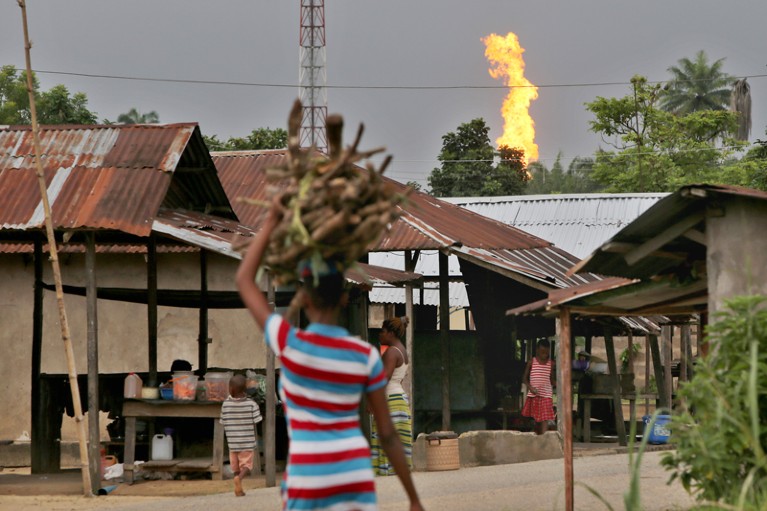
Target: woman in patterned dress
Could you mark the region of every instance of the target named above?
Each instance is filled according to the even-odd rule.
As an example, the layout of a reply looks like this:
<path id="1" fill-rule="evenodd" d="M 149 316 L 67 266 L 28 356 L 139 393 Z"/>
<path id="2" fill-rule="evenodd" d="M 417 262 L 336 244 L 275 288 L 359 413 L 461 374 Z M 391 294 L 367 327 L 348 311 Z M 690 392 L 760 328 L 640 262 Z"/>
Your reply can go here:
<path id="1" fill-rule="evenodd" d="M 387 348 L 382 357 L 385 372 L 388 382 L 386 388 L 387 400 L 393 424 L 399 435 L 404 448 L 408 466 L 412 466 L 412 422 L 410 411 L 409 397 L 405 391 L 402 384 L 408 369 L 409 363 L 406 348 L 400 339 L 404 338 L 409 319 L 406 315 L 401 318 L 395 317 L 386 319 L 383 323 L 379 336 L 380 343 Z M 371 433 L 371 445 L 373 468 L 377 475 L 389 476 L 395 474 L 394 468 L 381 447 L 377 430 L 374 423 Z"/>
<path id="2" fill-rule="evenodd" d="M 535 420 L 535 433 L 541 436 L 548 428 L 548 422 L 555 419 L 552 396 L 555 383 L 555 373 L 554 364 L 550 357 L 550 344 L 548 340 L 544 339 L 538 342 L 536 354 L 528 363 L 524 372 L 523 381 L 527 386 L 528 392 L 522 412 L 522 416 L 531 417 Z"/>
<path id="3" fill-rule="evenodd" d="M 339 313 L 347 298 L 344 275 L 330 264 L 327 271 L 314 275 L 306 267 L 300 272 L 304 285 L 301 290 L 304 310 L 311 323 L 305 330 L 294 328 L 278 314 L 273 314 L 265 296 L 255 283 L 255 278 L 271 233 L 279 222 L 282 212 L 276 198 L 264 225 L 250 246 L 237 273 L 236 282 L 243 301 L 265 334 L 266 341 L 280 359 L 282 366 L 279 390 L 285 407 L 290 443 L 287 468 L 282 485 L 284 510 L 373 511 L 377 509 L 374 480 L 368 443 L 360 429 L 359 404 L 364 392 L 372 410 L 382 444 L 409 498 L 411 511 L 423 511 L 413 483 L 402 446 L 389 414 L 385 392 L 386 379 L 379 354 L 372 345 L 351 336 L 344 328 L 336 326 Z"/>

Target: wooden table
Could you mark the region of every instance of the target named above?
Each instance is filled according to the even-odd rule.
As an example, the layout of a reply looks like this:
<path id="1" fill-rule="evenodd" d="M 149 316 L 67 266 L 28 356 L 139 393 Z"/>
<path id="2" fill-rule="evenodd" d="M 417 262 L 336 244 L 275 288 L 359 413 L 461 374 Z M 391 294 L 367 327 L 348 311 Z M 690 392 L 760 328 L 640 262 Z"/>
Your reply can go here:
<path id="1" fill-rule="evenodd" d="M 614 400 L 613 394 L 580 394 L 578 397 L 583 400 L 584 407 L 582 417 L 582 440 L 585 442 L 591 442 L 591 430 L 590 426 L 591 414 L 591 401 L 597 399 L 603 399 Z M 630 423 L 636 422 L 636 399 L 645 399 L 657 401 L 660 397 L 656 394 L 628 394 L 620 396 L 622 400 L 629 400 L 630 412 Z"/>
<path id="2" fill-rule="evenodd" d="M 224 434 L 223 425 L 219 422 L 222 402 L 206 401 L 192 401 L 125 399 L 123 406 L 123 416 L 125 420 L 125 440 L 124 465 L 125 480 L 129 483 L 133 483 L 135 467 L 136 425 L 137 418 L 175 417 L 196 418 L 210 418 L 214 420 L 213 447 L 212 460 L 207 461 L 175 459 L 170 462 L 162 462 L 162 469 L 171 471 L 186 470 L 199 470 L 211 472 L 213 480 L 222 480 L 222 475 L 224 444 Z"/>

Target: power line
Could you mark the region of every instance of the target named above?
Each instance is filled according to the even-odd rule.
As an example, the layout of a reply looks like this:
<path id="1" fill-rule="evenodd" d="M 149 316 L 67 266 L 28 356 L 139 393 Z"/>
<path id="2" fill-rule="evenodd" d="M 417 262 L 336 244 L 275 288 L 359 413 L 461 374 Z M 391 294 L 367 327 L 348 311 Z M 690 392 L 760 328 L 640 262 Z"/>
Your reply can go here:
<path id="1" fill-rule="evenodd" d="M 520 85 L 426 85 L 422 86 L 408 85 L 325 85 L 326 89 L 347 90 L 497 90 L 513 88 L 569 88 L 607 86 L 631 85 L 631 82 L 594 82 L 530 85 L 526 84 Z M 220 85 L 271 88 L 283 88 L 296 89 L 300 88 L 300 84 L 227 81 L 160 78 L 119 75 L 111 75 L 44 70 L 32 70 L 36 73 L 43 74 L 119 80 L 206 85 Z M 648 81 L 647 84 L 682 83 L 684 81 L 664 80 L 662 81 Z M 750 78 L 766 78 L 767 74 L 759 74 L 737 77 L 732 77 L 737 79 Z M 701 79 L 699 80 L 689 80 L 685 82 L 711 81 L 709 79 Z"/>

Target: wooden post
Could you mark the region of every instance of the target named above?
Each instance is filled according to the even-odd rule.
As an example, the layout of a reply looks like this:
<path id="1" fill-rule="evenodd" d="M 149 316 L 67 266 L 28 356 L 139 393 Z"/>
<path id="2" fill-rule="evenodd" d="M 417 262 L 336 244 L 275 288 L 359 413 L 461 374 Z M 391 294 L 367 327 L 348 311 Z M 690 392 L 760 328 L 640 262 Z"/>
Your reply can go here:
<path id="1" fill-rule="evenodd" d="M 673 325 L 663 325 L 661 333 L 662 333 L 663 347 L 662 356 L 663 360 L 664 384 L 663 390 L 665 397 L 665 401 L 670 409 L 673 405 L 672 399 L 673 389 L 673 382 L 671 369 L 672 361 L 672 347 Z"/>
<path id="2" fill-rule="evenodd" d="M 561 398 L 561 413 L 563 417 L 563 424 L 565 483 L 565 497 L 566 511 L 574 511 L 574 483 L 573 460 L 573 437 L 572 414 L 572 378 L 571 374 L 572 362 L 571 354 L 572 334 L 570 310 L 566 308 L 561 308 L 559 318 L 559 360 L 557 364 L 561 378 L 560 390 Z"/>
<path id="3" fill-rule="evenodd" d="M 656 386 L 658 390 L 659 402 L 661 408 L 668 408 L 670 403 L 666 401 L 665 386 L 664 380 L 665 378 L 657 335 L 649 335 L 649 339 L 652 357 L 653 368 L 656 380 Z"/>
<path id="4" fill-rule="evenodd" d="M 651 362 L 649 334 L 645 336 L 645 382 L 644 393 L 648 395 L 650 391 L 649 387 L 650 383 L 650 366 Z M 649 400 L 645 398 L 645 415 L 649 415 Z"/>
<path id="5" fill-rule="evenodd" d="M 415 321 L 413 297 L 414 288 L 412 284 L 406 284 L 405 289 L 406 313 L 409 320 L 406 330 L 406 348 L 409 364 L 408 371 L 406 375 L 406 383 L 410 399 L 409 404 L 412 430 L 415 430 L 415 413 L 414 415 L 415 385 L 415 366 L 413 354 L 414 350 L 414 337 Z M 416 263 L 419 256 L 419 250 L 414 253 L 408 249 L 405 253 L 405 271 L 414 272 Z"/>
<path id="6" fill-rule="evenodd" d="M 264 435 L 265 475 L 267 487 L 274 487 L 276 483 L 276 402 L 275 396 L 276 390 L 275 363 L 275 355 L 271 348 L 267 344 L 266 349 L 266 385 L 264 431 Z M 272 311 L 276 309 L 275 290 L 271 273 L 267 273 L 267 298 Z"/>
<path id="7" fill-rule="evenodd" d="M 43 296 L 44 290 L 42 286 L 43 272 L 43 254 L 42 250 L 43 244 L 42 240 L 36 236 L 34 242 L 34 289 L 33 312 L 32 348 L 31 359 L 31 423 L 31 472 L 35 474 L 48 472 L 48 454 L 45 449 L 43 435 L 44 425 L 47 420 L 41 408 L 42 402 L 40 377 L 41 373 L 43 325 Z"/>
<path id="8" fill-rule="evenodd" d="M 157 269 L 156 246 L 156 236 L 152 233 L 149 238 L 147 245 L 147 313 L 148 335 L 148 363 L 149 373 L 147 386 L 157 386 L 157 364 L 158 320 L 157 289 Z"/>
<path id="9" fill-rule="evenodd" d="M 100 488 L 101 475 L 100 470 L 101 461 L 100 452 L 99 399 L 98 329 L 96 265 L 95 232 L 89 230 L 86 234 L 86 306 L 87 328 L 88 416 L 89 446 L 89 462 L 91 481 L 91 490 L 96 494 Z"/>
<path id="10" fill-rule="evenodd" d="M 690 328 L 689 324 L 685 324 L 680 327 L 681 332 L 680 339 L 680 372 L 679 381 L 688 381 L 688 361 L 687 354 L 690 337 Z"/>
<path id="11" fill-rule="evenodd" d="M 451 427 L 450 386 L 450 378 L 449 373 L 450 369 L 449 322 L 449 288 L 448 255 L 441 252 L 439 254 L 439 294 L 440 300 L 439 311 L 441 355 L 442 387 L 442 431 L 449 431 Z"/>
<path id="12" fill-rule="evenodd" d="M 208 344 L 209 340 L 208 325 L 209 312 L 208 299 L 208 285 L 207 272 L 208 268 L 207 261 L 207 253 L 205 249 L 201 249 L 200 254 L 200 302 L 199 317 L 198 340 L 198 364 L 200 376 L 203 376 L 207 369 L 208 365 Z"/>
<path id="13" fill-rule="evenodd" d="M 31 45 L 28 28 L 26 5 L 25 0 L 16 0 L 22 12 L 22 23 L 25 47 L 26 85 L 29 101 L 32 129 L 36 173 L 43 207 L 45 228 L 49 247 L 50 260 L 55 284 L 61 334 L 65 354 L 67 362 L 70 391 L 72 396 L 74 416 L 77 426 L 79 450 L 81 468 L 83 492 L 84 496 L 92 496 L 90 475 L 87 448 L 87 433 L 83 415 L 77 378 L 77 373 L 74 354 L 64 300 L 63 285 L 54 230 L 53 220 L 48 193 L 46 179 L 41 160 L 42 153 L 36 107 L 31 60 Z"/>
<path id="14" fill-rule="evenodd" d="M 621 380 L 618 372 L 616 360 L 614 342 L 611 329 L 607 326 L 604 332 L 605 344 L 607 355 L 609 371 L 612 378 L 612 389 L 614 409 L 614 414 L 616 425 L 616 430 L 621 447 L 627 445 L 627 438 L 622 408 L 621 387 Z"/>

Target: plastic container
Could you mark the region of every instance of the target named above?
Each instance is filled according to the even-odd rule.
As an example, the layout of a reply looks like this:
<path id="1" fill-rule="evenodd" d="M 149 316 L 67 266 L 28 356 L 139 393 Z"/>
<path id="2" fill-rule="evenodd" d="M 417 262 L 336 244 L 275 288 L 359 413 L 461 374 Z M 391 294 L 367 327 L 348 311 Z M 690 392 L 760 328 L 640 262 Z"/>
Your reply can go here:
<path id="1" fill-rule="evenodd" d="M 168 386 L 166 387 L 160 387 L 160 397 L 165 400 L 173 400 L 174 398 L 173 391 L 173 387 L 172 386 Z"/>
<path id="2" fill-rule="evenodd" d="M 142 399 L 155 400 L 160 398 L 159 391 L 158 387 L 143 387 L 141 391 L 141 395 Z"/>
<path id="3" fill-rule="evenodd" d="M 656 416 L 656 420 L 651 430 L 648 429 L 652 416 L 646 415 L 642 417 L 645 425 L 645 432 L 648 436 L 648 443 L 653 444 L 664 444 L 668 443 L 671 433 L 667 426 L 671 419 L 671 415 L 660 415 Z"/>
<path id="4" fill-rule="evenodd" d="M 176 400 L 195 400 L 198 377 L 190 371 L 180 371 L 172 373 L 173 389 L 173 398 Z"/>
<path id="5" fill-rule="evenodd" d="M 234 373 L 230 372 L 208 372 L 205 374 L 206 394 L 206 399 L 209 401 L 224 401 L 229 394 L 229 381 Z"/>
<path id="6" fill-rule="evenodd" d="M 173 440 L 171 436 L 163 434 L 157 434 L 153 436 L 151 446 L 151 460 L 173 460 Z"/>
<path id="7" fill-rule="evenodd" d="M 126 398 L 137 399 L 141 398 L 142 391 L 143 385 L 141 378 L 135 373 L 131 372 L 126 377 L 124 381 L 124 397 Z"/>

